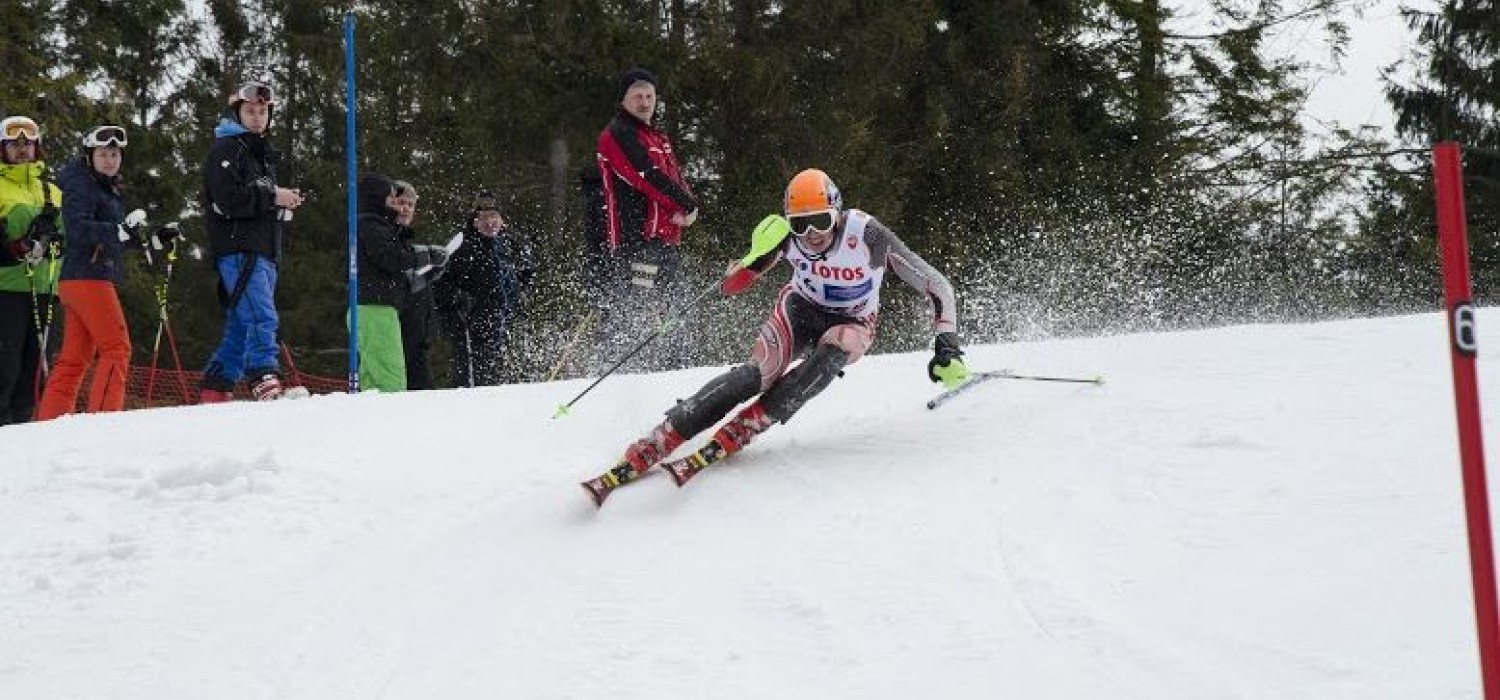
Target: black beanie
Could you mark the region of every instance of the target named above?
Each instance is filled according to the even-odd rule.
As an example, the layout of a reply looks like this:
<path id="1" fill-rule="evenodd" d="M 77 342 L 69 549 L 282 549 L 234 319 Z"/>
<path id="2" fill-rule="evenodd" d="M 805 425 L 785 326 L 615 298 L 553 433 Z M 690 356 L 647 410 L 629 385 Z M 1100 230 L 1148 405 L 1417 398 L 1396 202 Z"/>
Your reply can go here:
<path id="1" fill-rule="evenodd" d="M 476 194 L 473 200 L 471 210 L 471 215 L 475 215 L 482 210 L 498 210 L 498 202 L 495 196 L 490 192 L 486 190 L 482 190 Z"/>
<path id="2" fill-rule="evenodd" d="M 386 216 L 390 209 L 386 205 L 386 198 L 394 192 L 393 181 L 387 176 L 377 173 L 366 173 L 358 179 L 357 190 L 358 212 Z"/>
<path id="3" fill-rule="evenodd" d="M 649 71 L 643 68 L 637 67 L 633 67 L 622 73 L 619 78 L 617 91 L 616 102 L 622 102 L 630 87 L 637 82 L 642 81 L 650 83 L 654 87 L 658 87 L 656 77 Z"/>

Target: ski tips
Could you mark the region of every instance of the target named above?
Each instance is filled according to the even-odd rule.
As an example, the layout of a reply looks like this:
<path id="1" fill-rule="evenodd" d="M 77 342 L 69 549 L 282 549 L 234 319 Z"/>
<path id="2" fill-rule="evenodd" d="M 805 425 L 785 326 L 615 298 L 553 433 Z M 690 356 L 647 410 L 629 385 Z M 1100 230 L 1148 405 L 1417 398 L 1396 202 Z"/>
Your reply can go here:
<path id="1" fill-rule="evenodd" d="M 590 500 L 596 508 L 601 508 L 608 495 L 608 491 L 602 491 L 598 489 L 589 482 L 586 481 L 579 484 L 587 494 Z"/>
<path id="2" fill-rule="evenodd" d="M 557 407 L 552 417 L 554 419 L 566 416 L 570 413 L 570 409 L 565 403 Z"/>

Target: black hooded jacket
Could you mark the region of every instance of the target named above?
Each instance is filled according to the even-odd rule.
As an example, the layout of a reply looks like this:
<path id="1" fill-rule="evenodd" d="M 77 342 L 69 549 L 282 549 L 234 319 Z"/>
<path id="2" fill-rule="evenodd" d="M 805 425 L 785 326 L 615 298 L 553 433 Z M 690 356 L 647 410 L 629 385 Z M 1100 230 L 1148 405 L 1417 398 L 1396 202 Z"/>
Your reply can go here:
<path id="1" fill-rule="evenodd" d="M 206 226 L 213 254 L 220 256 L 250 252 L 277 261 L 280 253 L 280 230 L 279 211 L 275 203 L 276 183 L 275 166 L 279 155 L 264 136 L 249 132 L 237 123 L 226 118 L 216 131 L 216 138 L 205 162 L 203 198 Z"/>
<path id="2" fill-rule="evenodd" d="M 418 252 L 401 234 L 401 228 L 396 222 L 396 213 L 387 207 L 386 198 L 393 189 L 392 181 L 383 175 L 372 174 L 361 177 L 358 186 L 358 254 L 359 303 L 400 307 L 405 304 L 410 289 L 405 272 L 428 264 L 427 256 Z"/>
<path id="3" fill-rule="evenodd" d="M 463 242 L 450 259 L 447 271 L 434 285 L 435 299 L 440 314 L 445 319 L 457 320 L 456 316 L 466 309 L 472 314 L 487 315 L 499 314 L 508 319 L 516 311 L 522 294 L 530 284 L 538 265 L 528 245 L 509 228 L 493 238 L 479 234 L 471 220 L 465 230 Z"/>

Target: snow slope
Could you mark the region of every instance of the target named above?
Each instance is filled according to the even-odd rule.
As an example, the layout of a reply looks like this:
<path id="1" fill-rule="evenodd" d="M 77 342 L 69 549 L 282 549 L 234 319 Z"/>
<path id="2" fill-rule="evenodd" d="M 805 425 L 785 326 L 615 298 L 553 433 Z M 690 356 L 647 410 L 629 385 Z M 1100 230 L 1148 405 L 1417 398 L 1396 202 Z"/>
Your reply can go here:
<path id="1" fill-rule="evenodd" d="M 597 513 L 577 486 L 719 368 L 610 378 L 563 420 L 549 418 L 583 383 L 195 407 L 84 417 L 0 429 L 0 698 L 17 699 L 676 698 L 1427 699 L 1480 697 L 1444 321 L 1431 315 L 972 347 L 970 366 L 1109 377 L 1105 387 L 995 381 L 931 412 L 924 354 L 868 357 L 795 418 L 679 491 L 661 474 L 621 490 Z M 1482 344 L 1500 347 L 1500 313 L 1481 313 Z M 1495 368 L 1481 364 L 1482 396 L 1500 396 Z"/>

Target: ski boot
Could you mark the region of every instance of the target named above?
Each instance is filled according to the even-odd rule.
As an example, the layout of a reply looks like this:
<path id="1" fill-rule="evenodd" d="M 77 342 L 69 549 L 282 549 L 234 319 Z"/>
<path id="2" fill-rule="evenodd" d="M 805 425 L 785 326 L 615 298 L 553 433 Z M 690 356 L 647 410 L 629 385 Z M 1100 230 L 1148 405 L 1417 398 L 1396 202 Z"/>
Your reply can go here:
<path id="1" fill-rule="evenodd" d="M 600 476 L 580 483 L 597 507 L 602 507 L 603 502 L 614 489 L 637 480 L 685 441 L 668 422 L 664 421 L 652 430 L 650 434 L 631 444 L 617 464 Z"/>
<path id="2" fill-rule="evenodd" d="M 684 458 L 663 463 L 662 468 L 670 474 L 677 486 L 681 487 L 705 468 L 741 450 L 756 436 L 774 424 L 775 420 L 768 416 L 759 401 L 743 410 L 717 431 L 712 439 L 703 447 Z"/>

